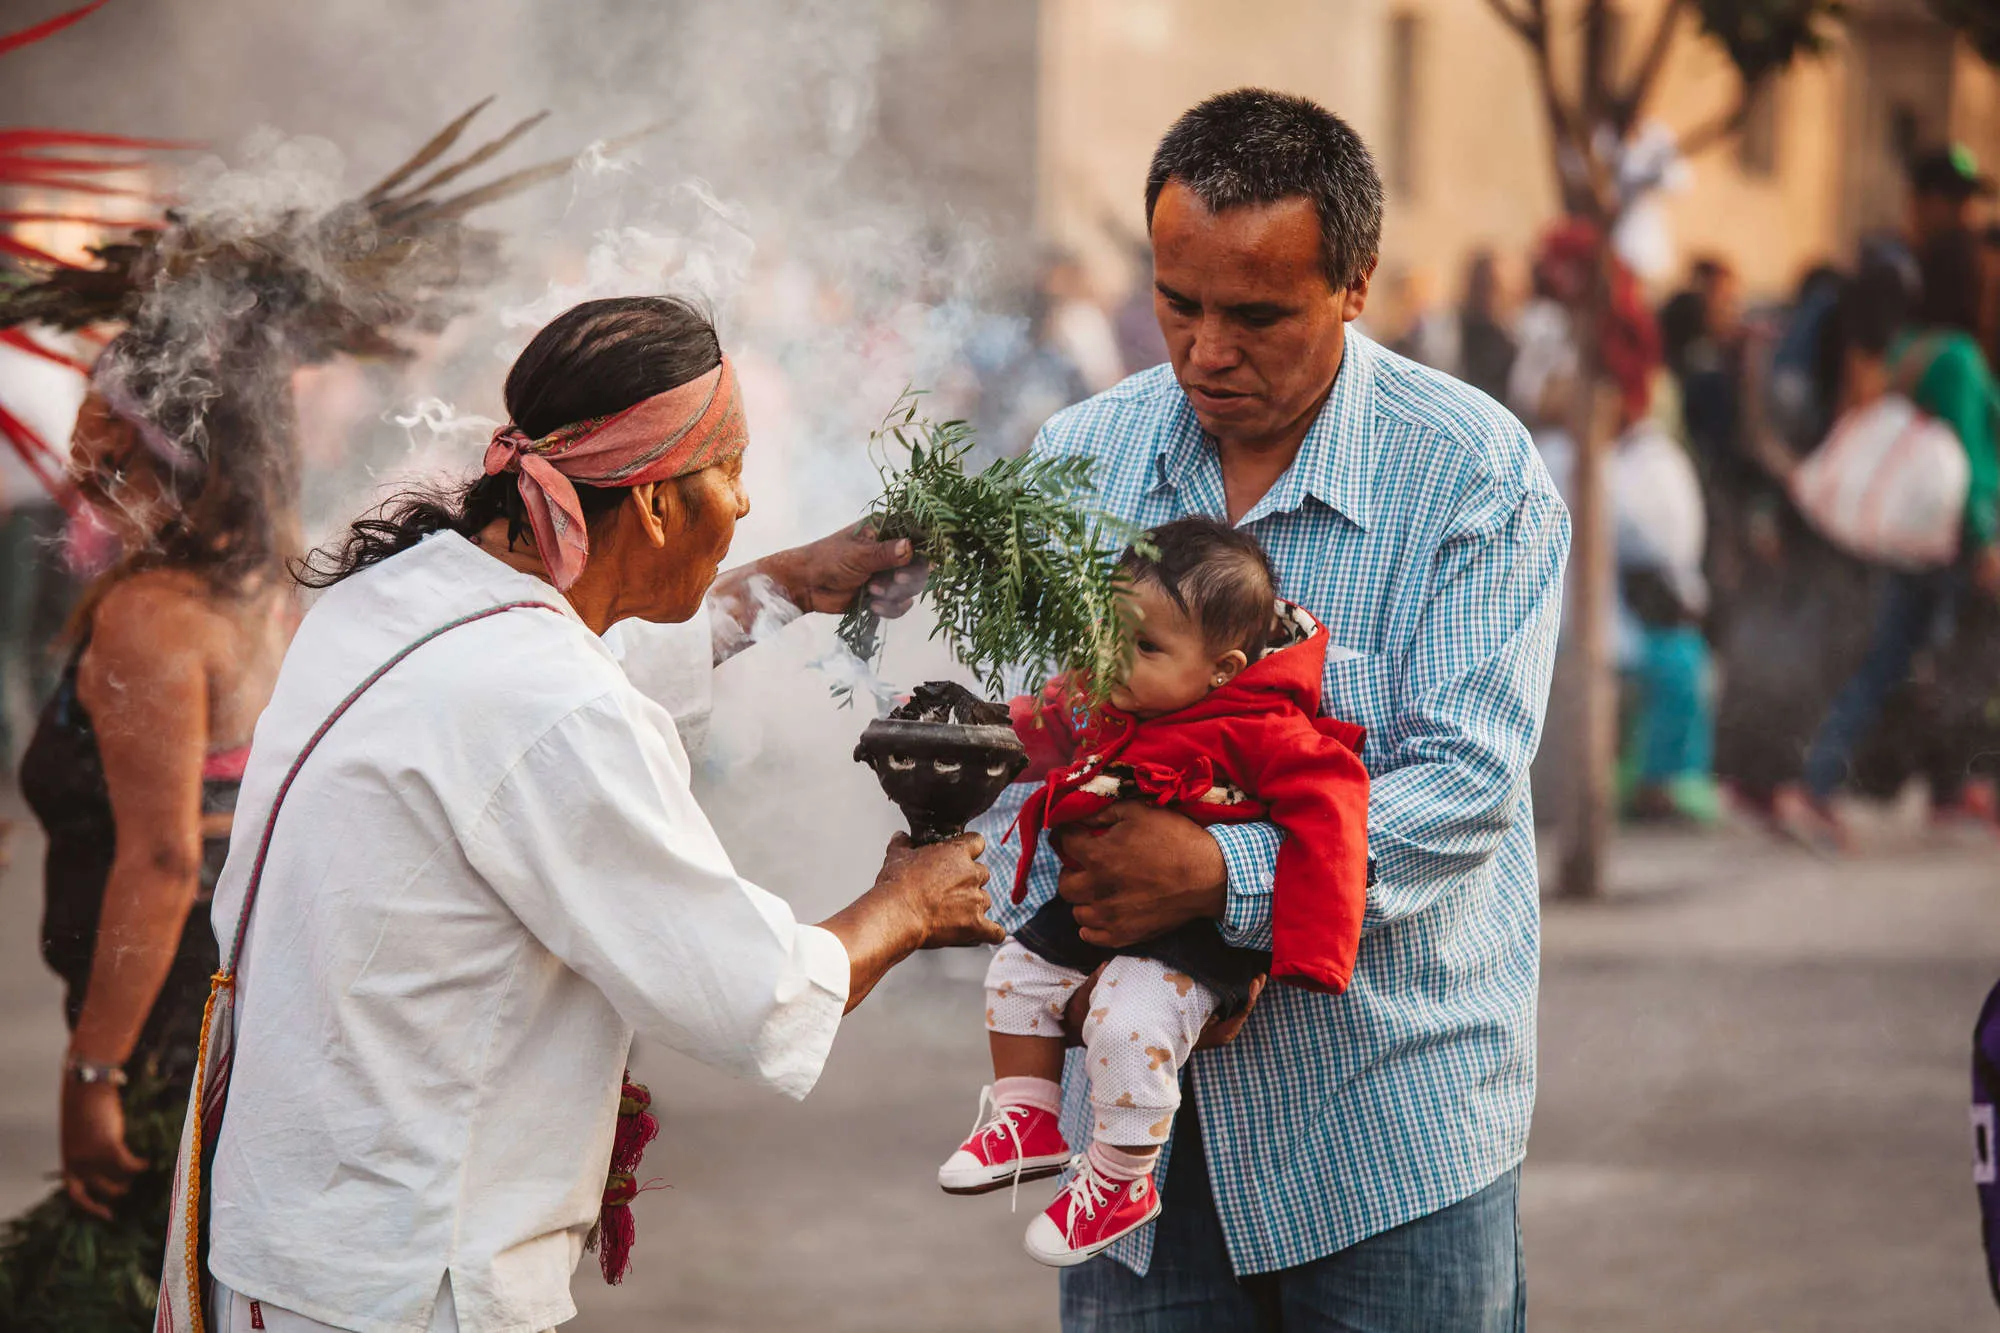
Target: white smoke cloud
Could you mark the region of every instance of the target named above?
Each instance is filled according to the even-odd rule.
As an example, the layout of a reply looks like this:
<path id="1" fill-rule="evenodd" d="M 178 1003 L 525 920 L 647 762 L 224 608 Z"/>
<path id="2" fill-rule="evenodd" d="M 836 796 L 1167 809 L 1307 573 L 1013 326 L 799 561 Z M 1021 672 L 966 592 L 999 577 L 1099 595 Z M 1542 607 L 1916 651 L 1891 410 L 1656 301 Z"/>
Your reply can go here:
<path id="1" fill-rule="evenodd" d="M 578 156 L 569 179 L 478 215 L 510 234 L 511 272 L 405 366 L 329 364 L 297 377 L 306 478 L 306 538 L 320 541 L 401 485 L 471 474 L 497 420 L 506 365 L 540 325 L 578 300 L 670 291 L 705 302 L 742 374 L 753 441 L 745 466 L 754 507 L 735 549 L 746 560 L 857 520 L 878 485 L 866 438 L 906 384 L 934 388 L 940 415 L 966 409 L 962 349 L 990 317 L 1005 251 L 1025 244 L 1024 227 L 997 238 L 964 199 L 948 200 L 883 148 L 879 122 L 898 44 L 950 34 L 949 21 L 918 0 L 704 0 L 668 5 L 586 0 L 563 5 L 497 6 L 466 0 L 411 6 L 380 0 L 287 10 L 236 0 L 163 0 L 77 29 L 76 43 L 98 45 L 86 96 L 39 68 L 0 103 L 32 98 L 32 120 L 203 139 L 216 147 L 187 165 L 173 185 L 185 204 L 259 228 L 288 210 L 319 211 L 355 194 L 481 95 L 499 95 L 466 142 L 546 107 L 555 113 L 489 173 L 568 152 Z M 897 816 L 849 752 L 870 708 L 838 709 L 829 695 L 832 618 L 814 616 L 781 629 L 717 672 L 703 784 L 708 805 L 745 870 L 816 915 L 868 884 Z M 890 627 L 883 679 L 904 686 L 953 671 L 920 614 Z M 939 106 L 935 116 L 966 122 L 969 111 Z M 660 129 L 632 143 L 621 138 L 648 124 Z"/>

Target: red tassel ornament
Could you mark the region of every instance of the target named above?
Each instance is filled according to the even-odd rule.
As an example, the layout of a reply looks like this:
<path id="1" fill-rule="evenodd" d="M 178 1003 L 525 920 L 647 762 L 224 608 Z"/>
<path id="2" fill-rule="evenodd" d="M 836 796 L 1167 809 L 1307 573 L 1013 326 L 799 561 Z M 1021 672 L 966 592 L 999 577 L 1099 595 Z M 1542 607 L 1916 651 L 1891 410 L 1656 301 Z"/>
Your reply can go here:
<path id="1" fill-rule="evenodd" d="M 648 1088 L 632 1079 L 628 1071 L 624 1077 L 609 1170 L 598 1223 L 590 1240 L 600 1247 L 600 1266 L 606 1283 L 617 1286 L 627 1274 L 637 1231 L 629 1203 L 642 1189 L 635 1176 L 646 1146 L 658 1135 L 658 1123 L 650 1111 L 651 1098 Z"/>

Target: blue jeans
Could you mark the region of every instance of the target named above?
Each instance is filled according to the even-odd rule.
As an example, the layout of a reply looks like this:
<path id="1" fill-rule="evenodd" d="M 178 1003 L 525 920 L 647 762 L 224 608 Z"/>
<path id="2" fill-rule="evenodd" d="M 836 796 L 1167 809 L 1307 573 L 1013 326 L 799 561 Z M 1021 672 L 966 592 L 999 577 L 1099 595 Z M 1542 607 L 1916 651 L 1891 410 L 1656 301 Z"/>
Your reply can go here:
<path id="1" fill-rule="evenodd" d="M 1525 1287 L 1518 1215 L 1518 1168 L 1465 1200 L 1302 1266 L 1239 1279 L 1233 1274 L 1211 1190 L 1191 1098 L 1178 1119 L 1149 1274 L 1144 1279 L 1105 1256 L 1060 1273 L 1061 1327 L 1065 1333 L 1458 1333 L 1521 1333 L 1525 1328 Z"/>
<path id="2" fill-rule="evenodd" d="M 1853 752 L 1866 740 L 1890 695 L 1907 679 L 1919 650 L 1940 645 L 1950 637 L 1956 581 L 1954 569 L 1890 574 L 1883 593 L 1867 655 L 1834 700 L 1811 743 L 1802 774 L 1808 790 L 1819 799 L 1831 797 L 1848 775 Z"/>

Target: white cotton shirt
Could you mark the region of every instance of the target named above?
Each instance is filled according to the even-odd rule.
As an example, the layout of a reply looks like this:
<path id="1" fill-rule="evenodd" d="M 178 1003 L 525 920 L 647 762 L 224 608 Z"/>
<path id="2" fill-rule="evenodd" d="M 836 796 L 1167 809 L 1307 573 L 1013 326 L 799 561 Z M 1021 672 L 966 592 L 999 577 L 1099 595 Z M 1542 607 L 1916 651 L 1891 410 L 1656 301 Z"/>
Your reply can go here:
<path id="1" fill-rule="evenodd" d="M 243 1296 L 359 1333 L 425 1333 L 444 1280 L 465 1333 L 547 1329 L 575 1315 L 568 1287 L 603 1191 L 623 1070 L 634 1033 L 800 1098 L 816 1082 L 845 1006 L 850 962 L 834 935 L 797 922 L 784 901 L 740 879 L 688 788 L 688 762 L 669 715 L 631 685 L 612 653 L 551 588 L 445 533 L 331 588 L 305 617 L 257 730 L 212 917 L 226 957 L 265 820 L 284 772 L 340 699 L 397 650 L 456 617 L 507 601 L 535 599 L 562 611 L 516 610 L 456 629 L 418 649 L 358 700 L 305 762 L 278 818 L 240 972 L 234 1075 L 211 1177 L 213 1278 Z"/>

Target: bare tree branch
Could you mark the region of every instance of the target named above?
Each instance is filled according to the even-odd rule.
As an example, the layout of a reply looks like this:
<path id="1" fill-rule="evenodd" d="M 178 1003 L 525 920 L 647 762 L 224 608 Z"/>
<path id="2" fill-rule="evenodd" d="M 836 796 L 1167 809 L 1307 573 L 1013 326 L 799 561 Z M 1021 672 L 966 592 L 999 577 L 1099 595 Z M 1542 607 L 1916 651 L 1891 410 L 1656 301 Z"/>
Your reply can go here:
<path id="1" fill-rule="evenodd" d="M 1593 128 L 1608 119 L 1613 95 L 1611 70 L 1617 55 L 1611 48 L 1612 24 L 1608 0 L 1587 0 L 1581 20 L 1582 46 L 1578 103 L 1583 123 Z"/>
<path id="2" fill-rule="evenodd" d="M 1614 119 L 1621 137 L 1629 132 L 1641 113 L 1666 62 L 1688 0 L 1669 0 L 1659 18 L 1640 62 L 1626 88 L 1614 103 Z"/>
<path id="3" fill-rule="evenodd" d="M 1616 209 L 1606 164 L 1596 161 L 1591 136 L 1580 109 L 1565 98 L 1556 70 L 1550 35 L 1548 0 L 1526 0 L 1526 13 L 1516 8 L 1511 0 L 1485 0 L 1489 8 L 1528 45 L 1537 85 L 1549 126 L 1554 167 L 1566 211 L 1581 213 L 1601 222 L 1611 219 Z"/>
<path id="4" fill-rule="evenodd" d="M 1743 128 L 1755 106 L 1757 99 L 1772 83 L 1768 75 L 1742 86 L 1735 104 L 1729 111 L 1678 136 L 1679 151 L 1684 158 L 1691 158 L 1732 138 Z"/>
<path id="5" fill-rule="evenodd" d="M 1500 20 L 1525 40 L 1534 43 L 1539 40 L 1534 28 L 1532 18 L 1514 9 L 1508 0 L 1485 0 L 1488 6 Z"/>

